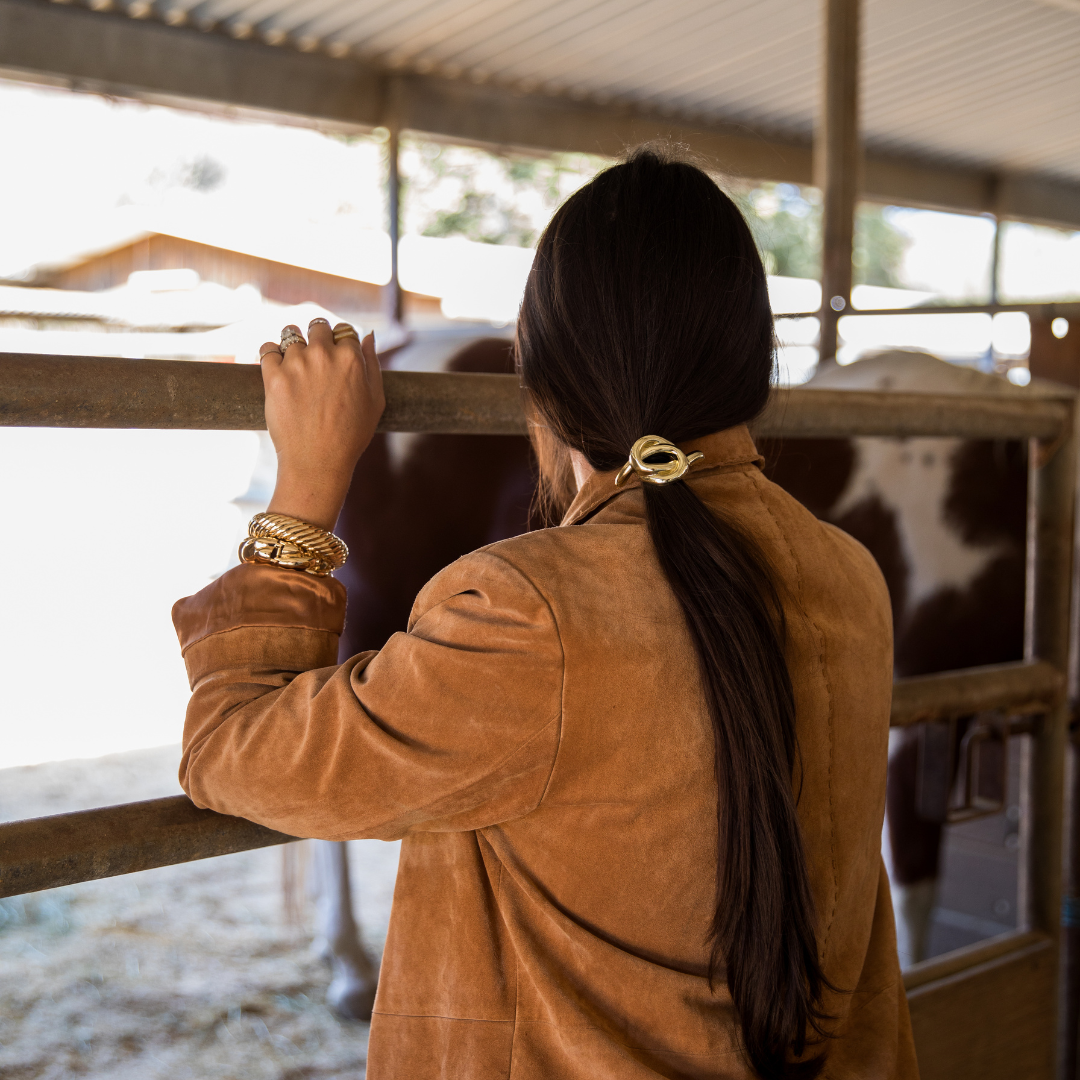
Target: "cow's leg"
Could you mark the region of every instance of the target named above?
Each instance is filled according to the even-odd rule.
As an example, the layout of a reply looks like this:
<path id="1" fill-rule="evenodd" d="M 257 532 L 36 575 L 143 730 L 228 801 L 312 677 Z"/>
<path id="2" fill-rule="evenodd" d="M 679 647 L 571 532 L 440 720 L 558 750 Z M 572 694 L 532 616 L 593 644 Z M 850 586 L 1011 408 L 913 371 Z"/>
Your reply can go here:
<path id="1" fill-rule="evenodd" d="M 916 811 L 916 780 L 918 764 L 918 738 L 914 728 L 898 732 L 888 766 L 887 811 L 892 869 L 892 888 L 896 918 L 898 949 L 902 968 L 926 958 L 932 910 L 936 898 L 942 830 L 942 823 L 923 819 Z"/>
<path id="2" fill-rule="evenodd" d="M 370 1020 L 378 978 L 378 967 L 363 945 L 353 910 L 347 846 L 344 842 L 314 841 L 319 886 L 318 909 L 318 930 L 323 946 L 332 966 L 333 975 L 327 994 L 327 1003 L 338 1013 L 354 1019 Z"/>

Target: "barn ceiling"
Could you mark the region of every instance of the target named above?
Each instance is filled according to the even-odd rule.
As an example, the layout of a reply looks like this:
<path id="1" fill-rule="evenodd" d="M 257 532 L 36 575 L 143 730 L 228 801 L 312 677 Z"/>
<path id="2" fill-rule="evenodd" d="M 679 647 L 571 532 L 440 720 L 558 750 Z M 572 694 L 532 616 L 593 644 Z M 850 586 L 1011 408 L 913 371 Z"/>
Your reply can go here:
<path id="1" fill-rule="evenodd" d="M 364 129 L 390 125 L 481 145 L 618 154 L 626 146 L 661 134 L 683 140 L 733 175 L 807 183 L 812 179 L 811 141 L 821 72 L 821 0 L 60 0 L 0 0 L 0 72 L 101 92 L 216 109 L 248 108 L 306 122 Z M 1080 0 L 864 0 L 863 127 L 867 144 L 861 191 L 867 198 L 1080 227 Z"/>
<path id="2" fill-rule="evenodd" d="M 812 0 L 384 0 L 166 0 L 152 12 L 170 23 L 192 25 L 306 50 L 353 56 L 390 68 L 604 103 L 625 102 L 707 120 L 732 120 L 781 133 L 809 136 L 815 111 L 820 52 L 820 3 Z M 1080 0 L 866 0 L 864 30 L 864 126 L 868 147 L 1080 180 Z M 135 0 L 128 11 L 150 13 L 149 0 Z"/>

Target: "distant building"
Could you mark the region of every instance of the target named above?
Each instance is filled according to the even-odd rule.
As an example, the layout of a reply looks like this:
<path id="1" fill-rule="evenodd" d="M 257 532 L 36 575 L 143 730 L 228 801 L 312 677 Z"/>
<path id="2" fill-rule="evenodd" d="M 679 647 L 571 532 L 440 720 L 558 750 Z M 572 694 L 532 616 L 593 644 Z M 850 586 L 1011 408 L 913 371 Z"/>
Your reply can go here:
<path id="1" fill-rule="evenodd" d="M 203 282 L 212 282 L 234 289 L 244 285 L 254 285 L 264 298 L 286 305 L 313 303 L 341 314 L 378 316 L 383 310 L 383 285 L 289 264 L 156 231 L 125 242 L 109 250 L 93 253 L 62 267 L 43 270 L 34 277 L 32 284 L 59 289 L 97 292 L 123 286 L 134 271 L 193 269 Z M 406 314 L 425 321 L 430 317 L 441 318 L 441 298 L 405 291 Z"/>
<path id="2" fill-rule="evenodd" d="M 0 284 L 0 352 L 35 352 L 64 355 L 111 356 L 255 362 L 260 341 L 276 338 L 282 324 L 335 314 L 318 304 L 287 305 L 266 299 L 250 282 L 235 288 L 202 280 L 194 269 L 135 271 L 120 286 L 94 291 Z M 357 323 L 370 328 L 371 320 Z"/>

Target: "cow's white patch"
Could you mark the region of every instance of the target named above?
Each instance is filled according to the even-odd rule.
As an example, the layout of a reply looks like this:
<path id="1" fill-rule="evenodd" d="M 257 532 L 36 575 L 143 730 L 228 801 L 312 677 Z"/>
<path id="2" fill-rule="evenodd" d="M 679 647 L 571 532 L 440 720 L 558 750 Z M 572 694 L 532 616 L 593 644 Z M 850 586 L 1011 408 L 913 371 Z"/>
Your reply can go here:
<path id="1" fill-rule="evenodd" d="M 881 438 L 855 438 L 856 464 L 847 486 L 832 514 L 846 513 L 864 499 L 876 495 L 895 515 L 909 574 L 907 601 L 909 611 L 941 588 L 966 588 L 1006 547 L 1005 543 L 975 547 L 966 544 L 944 519 L 944 504 L 950 484 L 951 459 L 962 440 L 946 438 L 888 439 Z M 1013 386 L 1004 378 L 948 363 L 920 351 L 896 349 L 870 356 L 846 367 L 831 364 L 820 369 L 810 384 L 825 389 L 869 389 L 932 393 L 991 393 L 1030 398 L 1032 389 Z"/>
<path id="2" fill-rule="evenodd" d="M 421 436 L 420 434 L 408 432 L 389 432 L 387 436 L 387 454 L 392 473 L 400 473 L 412 447 Z"/>
<path id="3" fill-rule="evenodd" d="M 919 438 L 911 439 L 861 438 L 853 440 L 857 460 L 850 480 L 831 516 L 840 516 L 874 495 L 894 514 L 909 572 L 907 602 L 909 611 L 941 588 L 965 589 L 1003 549 L 1003 545 L 973 547 L 965 542 L 944 519 L 944 506 L 951 480 L 952 458 L 962 441 L 954 438 Z"/>

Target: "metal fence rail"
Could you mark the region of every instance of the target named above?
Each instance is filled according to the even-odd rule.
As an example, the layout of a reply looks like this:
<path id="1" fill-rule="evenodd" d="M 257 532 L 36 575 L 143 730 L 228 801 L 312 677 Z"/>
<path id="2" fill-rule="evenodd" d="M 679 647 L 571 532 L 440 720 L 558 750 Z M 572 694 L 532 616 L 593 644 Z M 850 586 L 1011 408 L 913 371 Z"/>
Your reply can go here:
<path id="1" fill-rule="evenodd" d="M 0 353 L 0 425 L 101 428 L 265 430 L 261 373 L 257 365 Z M 514 434 L 526 431 L 520 393 L 513 375 L 419 373 L 387 371 L 384 376 L 387 407 L 378 430 L 458 434 Z"/>
<path id="2" fill-rule="evenodd" d="M 890 723 L 894 727 L 903 727 L 926 721 L 953 719 L 981 712 L 997 711 L 1009 715 L 1034 715 L 1044 713 L 1060 701 L 1065 688 L 1064 675 L 1050 664 L 1042 661 L 999 664 L 899 679 L 894 683 Z"/>
<path id="3" fill-rule="evenodd" d="M 253 365 L 0 353 L 0 425 L 118 428 L 264 429 L 263 394 L 259 368 Z M 1071 394 L 1054 397 L 1010 393 L 973 395 L 893 393 L 796 388 L 777 390 L 754 431 L 768 437 L 925 436 L 1056 439 L 1066 432 L 1071 414 Z M 378 430 L 454 434 L 509 434 L 525 432 L 520 389 L 513 375 L 396 372 L 384 372 L 387 407 Z"/>
<path id="4" fill-rule="evenodd" d="M 13 895 L 278 844 L 297 839 L 241 819 L 198 809 L 185 796 L 177 796 L 0 825 L 0 897 Z M 894 686 L 891 726 L 904 726 L 930 719 L 944 719 L 990 710 L 1029 714 L 1046 712 L 1060 697 L 1064 682 L 1060 673 L 1048 663 L 1015 663 L 899 680 Z"/>
<path id="5" fill-rule="evenodd" d="M 284 843 L 296 839 L 242 819 L 199 809 L 184 795 L 3 824 L 0 828 L 0 897 L 9 896 Z"/>

